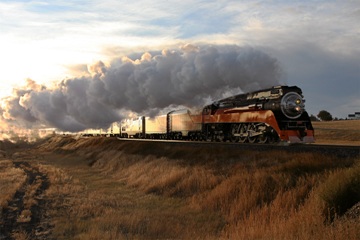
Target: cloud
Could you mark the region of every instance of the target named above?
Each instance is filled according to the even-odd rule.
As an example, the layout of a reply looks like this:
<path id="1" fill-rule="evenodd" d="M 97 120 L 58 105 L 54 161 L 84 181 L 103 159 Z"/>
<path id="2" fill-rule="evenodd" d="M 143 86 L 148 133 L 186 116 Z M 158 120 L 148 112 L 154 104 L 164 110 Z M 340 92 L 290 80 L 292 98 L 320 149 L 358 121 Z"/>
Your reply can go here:
<path id="1" fill-rule="evenodd" d="M 78 131 L 88 128 L 105 128 L 111 123 L 119 120 L 129 111 L 141 114 L 156 114 L 162 109 L 175 106 L 202 107 L 209 98 L 220 98 L 230 90 L 250 91 L 278 85 L 281 74 L 281 70 L 276 59 L 261 51 L 250 47 L 241 47 L 234 45 L 186 45 L 178 49 L 165 49 L 154 55 L 147 52 L 137 59 L 126 57 L 112 61 L 109 67 L 100 61 L 88 67 L 89 74 L 82 77 L 67 79 L 60 82 L 57 87 L 52 89 L 41 86 L 32 81 L 28 81 L 26 87 L 15 90 L 15 96 L 4 99 L 3 112 L 3 117 L 8 120 L 15 121 L 20 125 L 41 124 L 67 131 Z"/>
<path id="2" fill-rule="evenodd" d="M 360 8 L 358 1 L 278 1 L 274 2 L 260 1 L 207 1 L 185 0 L 180 2 L 168 1 L 151 1 L 145 0 L 128 2 L 107 0 L 83 1 L 73 2 L 58 0 L 47 3 L 39 1 L 18 1 L 0 2 L 0 22 L 2 33 L 0 44 L 2 73 L 0 81 L 15 82 L 29 77 L 42 83 L 55 78 L 75 77 L 81 75 L 89 77 L 88 69 L 83 64 L 101 59 L 107 64 L 109 60 L 125 53 L 131 59 L 140 59 L 143 52 L 148 52 L 152 57 L 161 56 L 161 51 L 154 50 L 184 42 L 210 44 L 227 44 L 248 45 L 256 49 L 261 49 L 278 59 L 288 78 L 287 82 L 304 88 L 304 93 L 308 100 L 307 107 L 315 113 L 322 108 L 334 111 L 335 116 L 347 116 L 342 107 L 346 102 L 350 105 L 354 102 L 356 85 L 360 52 L 359 26 Z M 188 84 L 185 80 L 178 88 L 186 89 Z M 78 68 L 67 67 L 68 72 L 64 73 L 64 66 L 78 65 Z M 135 91 L 129 90 L 129 94 L 140 94 L 145 90 Z M 104 75 L 112 72 L 115 60 Z M 330 104 L 330 99 L 341 101 L 341 106 L 335 102 Z M 157 99 L 145 98 L 151 103 L 156 103 Z M 334 91 L 334 86 L 338 86 L 341 91 Z M 140 104 L 130 101 L 141 109 Z M 147 91 L 154 92 L 150 87 Z"/>
<path id="3" fill-rule="evenodd" d="M 236 20 L 238 24 L 232 26 L 230 38 L 260 47 L 278 59 L 281 66 L 285 73 L 289 85 L 297 85 L 301 87 L 307 100 L 306 107 L 309 113 L 316 114 L 321 110 L 329 110 L 334 116 L 345 118 L 349 112 L 359 111 L 360 107 L 357 103 L 360 95 L 359 77 L 360 73 L 360 43 L 358 23 L 360 5 L 355 1 L 312 2 L 306 1 L 301 3 L 285 2 L 268 4 L 264 2 L 256 5 L 248 5 L 243 14 L 239 14 Z M 258 20 L 262 27 L 253 27 Z M 255 18 L 255 23 L 250 21 Z"/>

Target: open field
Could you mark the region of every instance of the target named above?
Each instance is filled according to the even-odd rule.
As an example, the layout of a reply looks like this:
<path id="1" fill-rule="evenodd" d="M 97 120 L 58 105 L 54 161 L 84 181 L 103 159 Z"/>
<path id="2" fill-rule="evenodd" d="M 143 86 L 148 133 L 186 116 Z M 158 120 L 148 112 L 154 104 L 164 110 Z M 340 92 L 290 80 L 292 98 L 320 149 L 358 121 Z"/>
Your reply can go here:
<path id="1" fill-rule="evenodd" d="M 340 121 L 318 122 L 313 122 L 313 126 L 315 130 L 315 136 L 317 144 L 332 144 L 349 145 L 353 145 L 360 146 L 360 120 L 344 120 Z"/>
<path id="2" fill-rule="evenodd" d="M 79 138 L 56 136 L 34 145 L 18 145 L 7 142 L 1 142 L 0 173 L 0 192 L 1 214 L 0 239 L 351 239 L 357 239 L 360 234 L 360 156 L 338 157 L 332 154 L 305 152 L 284 152 L 276 149 L 269 152 L 231 148 L 206 144 L 201 148 L 190 145 L 176 145 L 146 142 L 123 142 L 108 138 Z M 315 130 L 320 128 L 318 137 L 321 141 L 334 143 L 333 139 L 325 139 L 336 131 L 343 132 L 343 128 L 358 131 L 356 122 L 346 121 L 349 125 L 343 125 L 339 122 L 314 124 Z M 359 136 L 343 134 L 336 139 L 342 143 L 346 141 L 356 142 Z M 326 129 L 332 129 L 328 135 Z"/>

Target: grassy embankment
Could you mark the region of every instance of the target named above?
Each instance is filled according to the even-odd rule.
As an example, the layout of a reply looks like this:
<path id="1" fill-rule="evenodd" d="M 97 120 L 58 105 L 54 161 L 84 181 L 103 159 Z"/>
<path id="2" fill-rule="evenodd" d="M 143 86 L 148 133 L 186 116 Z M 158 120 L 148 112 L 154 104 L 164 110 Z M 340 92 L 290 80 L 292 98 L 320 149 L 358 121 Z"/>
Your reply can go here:
<path id="1" fill-rule="evenodd" d="M 57 238 L 76 239 L 165 239 L 313 239 L 357 239 L 360 234 L 360 217 L 347 217 L 346 211 L 360 200 L 360 158 L 340 159 L 334 156 L 309 153 L 296 154 L 273 151 L 269 153 L 261 152 L 217 149 L 206 147 L 202 149 L 189 146 L 172 147 L 153 143 L 123 143 L 109 139 L 82 139 L 58 138 L 53 139 L 31 153 L 44 156 L 39 169 L 47 173 L 51 184 L 45 195 L 53 206 L 50 211 L 54 225 L 53 236 Z"/>

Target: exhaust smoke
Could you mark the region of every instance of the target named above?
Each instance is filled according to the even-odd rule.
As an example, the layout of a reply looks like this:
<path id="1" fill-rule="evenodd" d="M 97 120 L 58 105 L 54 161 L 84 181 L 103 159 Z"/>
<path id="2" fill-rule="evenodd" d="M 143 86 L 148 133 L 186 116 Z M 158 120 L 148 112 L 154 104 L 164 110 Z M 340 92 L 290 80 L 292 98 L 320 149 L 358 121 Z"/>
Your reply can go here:
<path id="1" fill-rule="evenodd" d="M 131 113 L 155 115 L 164 108 L 180 106 L 201 108 L 209 99 L 216 100 L 226 95 L 258 90 L 280 84 L 279 82 L 281 71 L 277 60 L 262 51 L 249 47 L 241 47 L 234 45 L 206 45 L 196 46 L 188 44 L 177 49 L 158 52 L 147 52 L 137 59 L 132 59 L 128 57 L 113 60 L 108 66 L 100 61 L 88 67 L 88 75 L 64 80 L 51 88 L 40 85 L 29 79 L 25 87 L 14 90 L 13 96 L 2 99 L 2 106 L 0 110 L 3 120 L 10 124 L 28 128 L 41 126 L 54 127 L 60 130 L 75 132 L 90 128 L 107 128 L 110 124 L 127 116 Z"/>

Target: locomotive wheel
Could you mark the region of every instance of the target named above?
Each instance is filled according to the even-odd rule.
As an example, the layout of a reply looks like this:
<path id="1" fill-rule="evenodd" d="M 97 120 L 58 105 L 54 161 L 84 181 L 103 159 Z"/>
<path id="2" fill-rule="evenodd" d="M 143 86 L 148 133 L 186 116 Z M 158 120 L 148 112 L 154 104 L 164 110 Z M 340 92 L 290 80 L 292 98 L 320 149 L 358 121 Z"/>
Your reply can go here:
<path id="1" fill-rule="evenodd" d="M 219 142 L 225 142 L 225 139 L 224 134 L 219 134 L 218 136 L 217 134 L 216 141 Z"/>
<path id="2" fill-rule="evenodd" d="M 263 144 L 267 142 L 268 140 L 268 136 L 264 133 L 258 136 L 258 142 Z"/>
<path id="3" fill-rule="evenodd" d="M 212 134 L 208 133 L 205 137 L 205 141 L 209 142 L 213 142 L 213 138 Z"/>
<path id="4" fill-rule="evenodd" d="M 247 139 L 247 126 L 246 124 L 242 124 L 240 125 L 239 134 L 240 134 L 239 141 L 241 143 L 245 143 Z"/>
<path id="5" fill-rule="evenodd" d="M 258 137 L 256 136 L 251 136 L 257 132 L 257 128 L 255 124 L 254 123 L 250 123 L 248 127 L 248 134 L 249 132 L 248 139 L 249 143 L 255 143 L 257 141 Z"/>
<path id="6" fill-rule="evenodd" d="M 239 136 L 235 136 L 233 135 L 239 133 L 240 128 L 240 124 L 233 124 L 231 128 L 231 134 L 230 141 L 233 142 L 239 142 L 240 138 Z"/>
<path id="7" fill-rule="evenodd" d="M 275 130 L 273 128 L 270 132 L 268 139 L 268 142 L 271 143 L 275 143 L 279 142 L 280 139 L 279 138 Z"/>
<path id="8" fill-rule="evenodd" d="M 262 144 L 267 143 L 269 139 L 267 129 L 268 129 L 266 125 L 267 124 L 262 124 L 262 125 L 258 127 L 258 131 L 261 132 L 262 132 L 262 134 L 258 136 L 258 142 Z"/>

